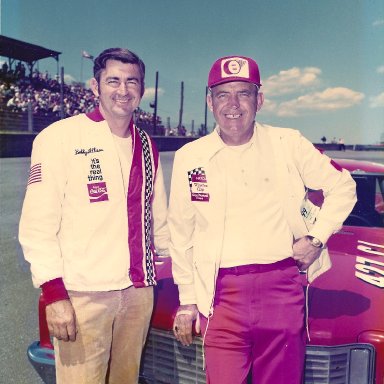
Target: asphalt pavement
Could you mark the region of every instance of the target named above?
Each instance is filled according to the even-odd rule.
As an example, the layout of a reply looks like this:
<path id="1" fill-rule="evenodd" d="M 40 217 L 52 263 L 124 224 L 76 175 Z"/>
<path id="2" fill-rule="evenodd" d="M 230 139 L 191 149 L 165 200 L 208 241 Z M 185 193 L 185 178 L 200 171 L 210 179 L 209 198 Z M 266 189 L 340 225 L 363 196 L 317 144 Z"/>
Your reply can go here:
<path id="1" fill-rule="evenodd" d="M 24 196 L 29 167 L 29 158 L 14 158 L 10 159 L 0 159 L 0 340 L 1 344 L 0 351 L 0 384 L 39 384 L 43 383 L 28 362 L 26 353 L 28 345 L 38 337 L 38 330 L 37 307 L 39 291 L 32 287 L 29 265 L 24 260 L 20 246 L 17 239 L 17 232 L 22 202 Z"/>
<path id="2" fill-rule="evenodd" d="M 29 265 L 24 259 L 17 238 L 18 225 L 29 167 L 30 158 L 0 158 L 0 340 L 1 344 L 0 351 L 0 384 L 42 384 L 41 380 L 29 363 L 26 354 L 27 348 L 30 343 L 38 339 L 38 323 L 37 310 L 39 290 L 33 288 L 30 274 Z M 352 158 L 377 162 L 384 164 L 384 152 L 333 151 L 326 154 L 332 158 Z M 167 190 L 169 191 L 169 188 L 174 152 L 162 152 L 161 156 Z"/>

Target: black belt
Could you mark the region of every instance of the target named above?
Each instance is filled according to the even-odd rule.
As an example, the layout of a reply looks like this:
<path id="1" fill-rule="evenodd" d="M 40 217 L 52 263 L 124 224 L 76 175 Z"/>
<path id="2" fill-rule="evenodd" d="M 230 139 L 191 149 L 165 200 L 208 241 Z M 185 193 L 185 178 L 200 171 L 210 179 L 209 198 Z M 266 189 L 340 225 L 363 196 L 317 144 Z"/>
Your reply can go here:
<path id="1" fill-rule="evenodd" d="M 297 265 L 294 259 L 290 257 L 273 263 L 265 264 L 253 264 L 243 265 L 225 268 L 220 268 L 219 271 L 218 276 L 231 275 L 240 275 L 256 273 L 261 273 L 280 269 L 284 269 Z"/>

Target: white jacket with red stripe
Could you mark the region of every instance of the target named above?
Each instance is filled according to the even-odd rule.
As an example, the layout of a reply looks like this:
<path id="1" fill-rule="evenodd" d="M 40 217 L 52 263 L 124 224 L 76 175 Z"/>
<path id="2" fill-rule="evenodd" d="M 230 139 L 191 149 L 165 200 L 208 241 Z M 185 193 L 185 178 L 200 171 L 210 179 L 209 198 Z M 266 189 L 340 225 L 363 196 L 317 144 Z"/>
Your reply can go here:
<path id="1" fill-rule="evenodd" d="M 145 193 L 143 185 L 144 161 L 141 149 L 135 158 L 135 147 L 139 141 L 137 129 L 131 124 L 134 158 L 132 163 L 128 194 L 132 193 L 135 203 L 126 197 L 120 163 L 112 134 L 107 123 L 96 110 L 96 115 L 80 115 L 57 122 L 42 131 L 35 139 L 31 159 L 32 170 L 23 206 L 19 230 L 19 237 L 26 260 L 30 262 L 33 281 L 36 287 L 59 278 L 63 280 L 66 290 L 89 291 L 106 291 L 126 288 L 133 283 L 138 286 L 154 285 L 155 279 L 151 243 L 146 244 L 144 238 L 147 230 L 157 249 L 162 252 L 168 248 L 168 230 L 166 224 L 167 200 L 162 171 L 157 152 L 148 136 L 144 133 L 149 145 L 149 155 L 153 177 L 151 189 L 152 227 L 146 228 L 144 204 Z M 136 265 L 136 276 L 132 276 L 132 263 Z M 131 212 L 134 218 L 127 228 Z"/>

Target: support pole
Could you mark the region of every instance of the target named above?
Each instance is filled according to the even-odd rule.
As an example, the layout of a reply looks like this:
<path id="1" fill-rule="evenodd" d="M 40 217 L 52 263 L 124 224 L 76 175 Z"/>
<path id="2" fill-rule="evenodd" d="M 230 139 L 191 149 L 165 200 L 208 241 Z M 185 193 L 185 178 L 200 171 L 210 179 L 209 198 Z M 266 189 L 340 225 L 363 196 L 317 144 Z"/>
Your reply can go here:
<path id="1" fill-rule="evenodd" d="M 61 67 L 60 80 L 60 119 L 64 119 L 65 115 L 64 110 L 64 67 Z"/>
<path id="2" fill-rule="evenodd" d="M 156 77 L 155 90 L 154 115 L 154 127 L 153 134 L 156 135 L 157 133 L 157 112 L 158 94 L 158 71 L 156 71 Z"/>
<path id="3" fill-rule="evenodd" d="M 181 82 L 181 98 L 179 114 L 178 135 L 181 130 L 182 126 L 183 109 L 184 93 L 184 84 L 185 83 Z"/>
<path id="4" fill-rule="evenodd" d="M 207 133 L 207 101 L 206 103 L 208 92 L 208 87 L 206 87 L 205 92 L 205 107 L 204 122 L 204 126 L 203 135 L 206 135 Z"/>

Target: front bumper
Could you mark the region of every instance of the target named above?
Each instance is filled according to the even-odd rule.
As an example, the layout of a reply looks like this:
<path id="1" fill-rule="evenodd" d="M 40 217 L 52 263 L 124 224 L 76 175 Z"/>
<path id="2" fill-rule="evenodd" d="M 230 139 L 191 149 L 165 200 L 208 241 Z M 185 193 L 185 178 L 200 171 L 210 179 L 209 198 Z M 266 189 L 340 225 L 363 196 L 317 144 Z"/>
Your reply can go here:
<path id="1" fill-rule="evenodd" d="M 203 368 L 202 347 L 201 338 L 197 337 L 191 346 L 185 347 L 176 341 L 172 332 L 152 329 L 149 336 L 143 359 L 142 375 L 148 383 L 165 384 L 206 384 Z M 321 346 L 309 345 L 306 349 L 305 376 L 304 384 L 373 384 L 375 375 L 375 350 L 371 344 L 357 344 L 334 346 Z"/>
<path id="2" fill-rule="evenodd" d="M 205 374 L 203 369 L 202 342 L 200 337 L 196 337 L 193 344 L 186 348 L 175 340 L 172 332 L 152 328 L 150 331 L 143 357 L 140 383 L 157 384 L 205 384 Z M 374 384 L 375 372 L 375 350 L 371 344 L 356 343 L 336 346 L 321 346 L 309 345 L 306 349 L 305 376 L 304 384 Z M 45 384 L 55 384 L 54 350 L 40 347 L 39 342 L 34 342 L 28 349 L 28 358 Z"/>

